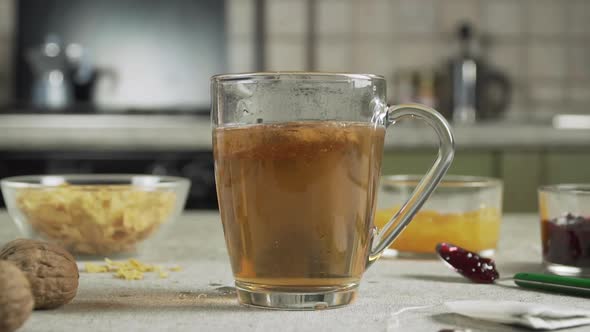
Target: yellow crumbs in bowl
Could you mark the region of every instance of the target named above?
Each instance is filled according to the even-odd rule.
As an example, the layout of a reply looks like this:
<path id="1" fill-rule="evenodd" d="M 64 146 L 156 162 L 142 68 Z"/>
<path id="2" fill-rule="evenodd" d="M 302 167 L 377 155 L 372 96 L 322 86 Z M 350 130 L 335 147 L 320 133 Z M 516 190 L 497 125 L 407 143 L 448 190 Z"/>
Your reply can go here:
<path id="1" fill-rule="evenodd" d="M 57 243 L 74 253 L 87 254 L 107 254 L 133 251 L 138 243 L 152 235 L 158 228 L 172 216 L 176 202 L 176 193 L 168 191 L 151 191 L 127 185 L 64 185 L 59 187 L 45 188 L 30 188 L 18 190 L 16 203 L 35 232 L 47 239 Z"/>
<path id="2" fill-rule="evenodd" d="M 152 272 L 157 274 L 162 279 L 167 278 L 169 275 L 168 271 L 177 272 L 182 270 L 182 268 L 178 266 L 171 267 L 166 269 L 158 265 L 146 264 L 134 259 L 130 259 L 126 261 L 122 261 L 118 262 L 105 258 L 105 264 L 85 263 L 85 271 L 88 273 L 101 273 L 114 272 L 114 277 L 127 280 L 140 280 L 144 279 L 144 273 L 148 273 Z"/>

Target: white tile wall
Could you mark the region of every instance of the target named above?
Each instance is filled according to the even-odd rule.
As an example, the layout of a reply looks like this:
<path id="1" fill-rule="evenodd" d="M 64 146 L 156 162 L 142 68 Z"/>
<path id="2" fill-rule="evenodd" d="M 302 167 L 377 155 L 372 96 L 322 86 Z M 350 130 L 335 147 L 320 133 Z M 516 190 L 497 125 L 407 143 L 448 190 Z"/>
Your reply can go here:
<path id="1" fill-rule="evenodd" d="M 308 20 L 307 0 L 272 0 L 266 2 L 267 6 L 266 11 L 266 52 L 265 57 L 266 61 L 265 66 L 265 70 L 290 71 L 297 71 L 306 70 L 306 48 L 305 39 L 307 34 Z"/>
<path id="2" fill-rule="evenodd" d="M 372 40 L 360 39 L 355 45 L 353 53 L 354 55 L 353 71 L 361 73 L 368 73 L 384 75 L 387 78 L 392 77 L 399 63 L 396 58 L 396 51 L 397 47 L 392 43 L 387 43 L 377 40 Z"/>
<path id="3" fill-rule="evenodd" d="M 529 16 L 527 29 L 530 36 L 536 37 L 555 36 L 559 36 L 564 34 L 566 30 L 566 11 L 567 7 L 564 0 L 529 0 L 528 7 Z"/>
<path id="4" fill-rule="evenodd" d="M 434 0 L 400 0 L 394 18 L 396 25 L 397 34 L 402 36 L 411 35 L 417 35 L 432 36 L 436 29 L 436 20 L 437 4 L 440 4 Z"/>
<path id="5" fill-rule="evenodd" d="M 586 80 L 590 80 L 590 42 L 585 45 L 581 43 L 576 42 L 574 45 L 570 46 L 568 54 L 568 66 L 569 78 L 575 79 Z M 590 91 L 587 92 L 590 94 Z"/>
<path id="6" fill-rule="evenodd" d="M 443 58 L 439 57 L 440 53 L 438 49 L 441 48 L 435 40 L 429 40 L 425 41 L 403 42 L 396 47 L 392 60 L 400 67 L 413 68 L 428 68 L 437 64 L 438 62 L 443 60 Z"/>
<path id="7" fill-rule="evenodd" d="M 499 70 L 507 74 L 511 80 L 521 80 L 525 74 L 525 68 L 523 65 L 523 57 L 524 47 L 519 42 L 500 42 L 490 46 L 488 56 L 489 62 Z"/>
<path id="8" fill-rule="evenodd" d="M 316 70 L 320 71 L 337 72 L 350 72 L 352 67 L 352 42 L 345 40 L 334 40 L 320 37 L 317 42 L 317 47 L 315 52 L 316 60 Z"/>
<path id="9" fill-rule="evenodd" d="M 454 41 L 458 24 L 465 21 L 473 23 L 476 31 L 489 38 L 485 57 L 494 68 L 508 75 L 514 87 L 510 112 L 523 112 L 529 109 L 554 109 L 556 103 L 590 103 L 584 92 L 590 81 L 590 0 L 317 0 L 315 62 L 317 70 L 379 73 L 390 79 L 389 86 L 393 86 L 392 78 L 397 69 L 435 69 L 449 56 L 457 52 L 457 45 Z M 273 0 L 269 2 L 269 32 L 271 37 L 268 52 L 268 69 L 298 69 L 305 64 L 306 0 Z"/>
<path id="10" fill-rule="evenodd" d="M 455 51 L 455 43 L 451 42 L 458 23 L 465 20 L 475 23 L 476 29 L 489 36 L 490 43 L 486 57 L 492 65 L 510 76 L 515 87 L 515 100 L 510 112 L 523 112 L 529 108 L 537 112 L 558 112 L 555 102 L 563 101 L 574 104 L 580 109 L 590 112 L 590 0 L 316 0 L 316 48 L 313 52 L 317 70 L 380 73 L 391 79 L 396 70 L 402 68 L 432 69 Z M 266 70 L 306 70 L 306 40 L 308 25 L 307 0 L 267 0 L 267 29 Z M 228 72 L 254 71 L 254 0 L 227 0 Z M 13 16 L 6 14 L 13 10 L 15 0 L 0 0 L 0 103 L 10 91 L 11 52 Z"/>
<path id="11" fill-rule="evenodd" d="M 590 36 L 590 1 L 586 0 L 568 0 L 563 2 L 567 2 L 569 11 L 568 16 L 568 29 L 572 36 Z"/>
<path id="12" fill-rule="evenodd" d="M 565 89 L 563 84 L 557 83 L 553 83 L 533 82 L 530 86 L 530 95 L 531 101 L 535 104 L 553 104 L 562 103 L 565 98 Z"/>
<path id="13" fill-rule="evenodd" d="M 254 32 L 255 19 L 254 2 L 253 0 L 226 0 L 226 7 L 225 5 L 227 24 L 227 30 L 230 36 L 237 37 L 249 37 L 253 36 Z"/>
<path id="14" fill-rule="evenodd" d="M 566 75 L 566 56 L 565 49 L 561 43 L 555 43 L 531 42 L 526 56 L 528 64 L 528 74 L 530 79 L 536 78 L 551 79 L 563 79 Z"/>
<path id="15" fill-rule="evenodd" d="M 392 82 L 395 74 L 399 67 L 399 62 L 396 60 L 399 43 L 391 42 L 384 42 L 380 40 L 360 39 L 355 43 L 355 47 L 353 52 L 354 56 L 353 60 L 354 62 L 352 72 L 376 74 L 384 76 L 388 82 L 387 87 L 387 96 L 394 96 L 395 88 Z"/>
<path id="16" fill-rule="evenodd" d="M 567 97 L 570 102 L 579 104 L 584 105 L 590 105 L 590 82 L 586 82 L 584 83 L 571 83 L 570 89 L 568 91 Z"/>
<path id="17" fill-rule="evenodd" d="M 255 70 L 255 59 L 254 44 L 252 38 L 242 37 L 230 37 L 228 40 L 227 50 L 228 48 L 228 72 L 236 73 L 241 72 L 250 72 Z"/>
<path id="18" fill-rule="evenodd" d="M 228 72 L 232 73 L 247 72 L 255 71 L 255 52 L 254 48 L 255 28 L 255 5 L 254 0 L 226 0 L 225 6 L 227 25 L 227 58 Z"/>
<path id="19" fill-rule="evenodd" d="M 396 2 L 391 0 L 356 0 L 354 9 L 356 33 L 361 36 L 377 36 L 382 37 L 385 39 L 394 35 L 396 27 Z"/>
<path id="20" fill-rule="evenodd" d="M 567 112 L 572 112 L 561 105 L 533 104 L 527 106 L 532 112 L 530 113 L 534 114 L 534 119 L 538 121 L 547 121 L 547 122 L 551 121 L 554 116 L 560 113 Z"/>
<path id="21" fill-rule="evenodd" d="M 12 28 L 14 23 L 14 4 L 13 0 L 0 0 L 0 36 L 5 38 L 9 36 L 12 32 Z"/>
<path id="22" fill-rule="evenodd" d="M 523 29 L 523 23 L 525 20 L 525 12 L 522 7 L 524 2 L 520 0 L 481 0 L 482 12 L 483 12 L 482 19 L 483 30 L 495 37 L 511 37 L 515 38 L 521 36 Z"/>
<path id="23" fill-rule="evenodd" d="M 285 35 L 293 35 L 302 36 L 305 34 L 307 25 L 307 16 L 306 1 L 302 0 L 272 0 L 266 2 L 268 6 L 266 16 L 267 33 L 272 36 Z"/>
<path id="24" fill-rule="evenodd" d="M 517 112 L 521 114 L 529 110 L 526 106 L 529 102 L 529 97 L 527 92 L 526 94 L 524 90 L 523 84 L 517 81 L 511 81 L 512 88 L 511 93 L 511 99 L 510 104 L 508 108 L 504 114 Z"/>
<path id="25" fill-rule="evenodd" d="M 299 71 L 306 70 L 305 57 L 305 44 L 303 40 L 295 38 L 291 40 L 284 38 L 277 37 L 273 38 L 267 39 L 267 46 L 266 61 L 267 59 L 266 69 L 277 71 Z"/>
<path id="26" fill-rule="evenodd" d="M 350 35 L 352 32 L 353 5 L 351 0 L 318 0 L 317 5 L 316 21 L 317 33 L 321 36 L 335 36 Z"/>
<path id="27" fill-rule="evenodd" d="M 513 101 L 512 101 L 508 109 L 504 112 L 503 117 L 507 122 L 517 122 L 530 121 L 533 113 L 530 106 L 526 106 L 525 104 L 519 104 Z"/>

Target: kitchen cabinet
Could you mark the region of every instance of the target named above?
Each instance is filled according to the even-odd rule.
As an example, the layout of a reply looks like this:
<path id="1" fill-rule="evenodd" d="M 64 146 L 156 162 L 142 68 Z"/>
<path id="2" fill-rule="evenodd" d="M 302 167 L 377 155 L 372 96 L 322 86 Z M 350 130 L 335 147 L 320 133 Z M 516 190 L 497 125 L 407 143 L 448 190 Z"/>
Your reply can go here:
<path id="1" fill-rule="evenodd" d="M 436 157 L 436 151 L 400 151 L 386 152 L 383 159 L 382 174 L 386 175 L 393 174 L 424 174 L 430 167 L 433 163 Z M 457 151 L 452 165 L 447 174 L 471 175 L 482 176 L 496 176 L 495 166 L 497 157 L 495 153 L 491 152 L 479 152 Z"/>
<path id="2" fill-rule="evenodd" d="M 571 183 L 590 183 L 590 151 L 566 151 L 564 152 L 548 152 L 544 154 L 543 163 L 545 166 L 542 184 Z"/>
<path id="3" fill-rule="evenodd" d="M 504 186 L 503 208 L 505 212 L 536 212 L 538 208 L 537 203 L 537 190 L 540 185 L 562 183 L 590 183 L 590 151 L 586 149 L 577 149 L 562 151 L 537 149 L 533 150 L 507 150 L 490 150 L 480 151 L 458 150 L 448 174 L 471 175 L 493 177 L 503 179 Z M 435 150 L 418 149 L 410 151 L 406 150 L 388 151 L 384 154 L 382 170 L 382 174 L 386 175 L 397 174 L 424 174 L 432 164 L 435 158 Z"/>
<path id="4" fill-rule="evenodd" d="M 516 151 L 514 152 L 503 152 L 499 172 L 496 176 L 503 179 L 504 183 L 503 210 L 511 212 L 533 212 L 537 211 L 537 189 L 542 177 L 542 154 L 539 152 L 526 152 Z"/>

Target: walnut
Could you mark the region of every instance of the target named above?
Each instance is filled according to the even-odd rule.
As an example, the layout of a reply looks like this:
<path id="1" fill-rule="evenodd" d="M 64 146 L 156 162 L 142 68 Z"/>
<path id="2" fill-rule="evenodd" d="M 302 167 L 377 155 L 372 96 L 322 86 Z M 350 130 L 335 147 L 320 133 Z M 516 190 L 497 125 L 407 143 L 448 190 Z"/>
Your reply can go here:
<path id="1" fill-rule="evenodd" d="M 77 292 L 79 275 L 77 265 L 72 255 L 57 245 L 34 240 L 18 239 L 7 243 L 0 251 L 0 260 L 6 260 L 11 261 L 24 272 L 28 279 L 33 293 L 35 305 L 35 309 L 49 309 L 58 307 L 69 302 L 73 299 Z"/>
<path id="2" fill-rule="evenodd" d="M 34 301 L 32 294 L 30 285 L 24 273 L 12 262 L 0 260 L 0 331 L 7 332 L 11 332 L 16 330 L 25 322 L 32 312 Z"/>

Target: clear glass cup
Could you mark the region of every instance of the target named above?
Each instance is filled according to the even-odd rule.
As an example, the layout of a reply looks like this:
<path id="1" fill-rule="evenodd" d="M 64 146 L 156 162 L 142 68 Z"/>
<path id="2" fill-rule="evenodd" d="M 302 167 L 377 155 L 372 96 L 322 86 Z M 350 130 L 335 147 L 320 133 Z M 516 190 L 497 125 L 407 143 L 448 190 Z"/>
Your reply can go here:
<path id="1" fill-rule="evenodd" d="M 503 185 L 501 180 L 492 178 L 471 176 L 447 175 L 443 179 L 421 209 L 414 217 L 412 222 L 384 253 L 385 256 L 417 257 L 415 256 L 434 257 L 436 245 L 441 242 L 448 242 L 478 253 L 483 256 L 492 256 L 495 252 L 499 238 L 502 215 L 502 197 Z M 410 196 L 420 181 L 420 176 L 414 175 L 395 175 L 383 177 L 381 181 L 375 223 L 379 227 L 383 227 L 388 221 L 390 216 L 397 211 Z"/>
<path id="2" fill-rule="evenodd" d="M 307 310 L 331 308 L 348 304 L 355 298 L 359 282 L 367 266 L 376 260 L 408 223 L 436 186 L 452 162 L 455 147 L 449 125 L 439 113 L 427 107 L 419 105 L 386 106 L 385 79 L 377 75 L 276 72 L 212 76 L 212 109 L 213 143 L 217 191 L 225 238 L 240 303 L 251 306 L 290 310 Z M 386 127 L 405 117 L 414 117 L 428 123 L 440 138 L 438 158 L 408 200 L 378 234 L 373 224 L 385 131 Z"/>
<path id="3" fill-rule="evenodd" d="M 571 276 L 590 276 L 590 184 L 561 184 L 539 187 L 539 210 L 541 222 L 541 235 L 544 265 L 548 271 L 555 274 Z"/>

